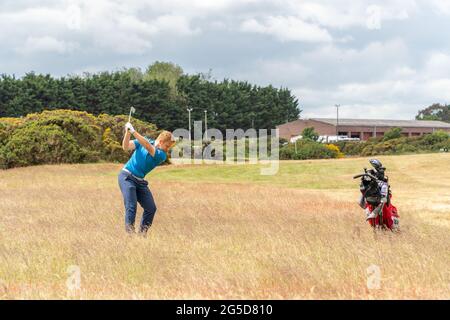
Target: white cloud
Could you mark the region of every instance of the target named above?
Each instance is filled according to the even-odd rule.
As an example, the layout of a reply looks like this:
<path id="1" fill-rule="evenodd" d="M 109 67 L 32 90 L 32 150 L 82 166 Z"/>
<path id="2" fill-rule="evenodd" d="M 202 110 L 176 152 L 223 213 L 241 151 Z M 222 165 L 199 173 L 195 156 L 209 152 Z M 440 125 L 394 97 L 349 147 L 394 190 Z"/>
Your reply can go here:
<path id="1" fill-rule="evenodd" d="M 428 97 L 429 101 L 438 102 L 443 102 L 445 103 L 450 102 L 450 78 L 442 78 L 440 79 L 434 79 L 430 81 L 422 83 L 423 87 L 421 91 L 422 91 L 424 96 Z"/>
<path id="2" fill-rule="evenodd" d="M 81 24 L 82 20 L 81 11 L 80 7 L 76 5 L 69 5 L 66 11 L 66 17 L 67 15 L 66 24 L 68 29 L 71 30 L 80 30 L 81 28 Z"/>
<path id="3" fill-rule="evenodd" d="M 0 14 L 0 39 L 12 42 L 14 46 L 22 40 L 22 47 L 29 37 L 77 38 L 68 40 L 72 42 L 83 41 L 85 46 L 89 45 L 89 51 L 97 49 L 121 53 L 145 53 L 151 48 L 153 39 L 158 35 L 169 34 L 180 37 L 200 35 L 203 28 L 208 28 L 208 23 L 202 23 L 203 19 L 214 16 L 214 26 L 221 26 L 222 30 L 236 30 L 237 25 L 241 31 L 271 35 L 281 41 L 294 41 L 312 43 L 324 43 L 332 41 L 331 28 L 348 28 L 356 26 L 366 26 L 377 29 L 381 27 L 381 21 L 391 19 L 405 19 L 415 8 L 412 0 L 383 1 L 375 6 L 366 0 L 354 1 L 347 0 L 329 1 L 262 0 L 219 0 L 215 1 L 197 0 L 190 1 L 178 0 L 157 1 L 153 0 L 132 0 L 128 1 L 110 0 L 70 0 L 68 1 L 50 1 L 40 2 L 30 1 L 28 5 L 18 4 L 18 9 L 12 11 L 13 5 Z M 348 42 L 352 39 L 351 35 L 345 35 L 334 40 L 341 43 Z M 16 39 L 12 40 L 7 31 L 12 31 Z M 123 47 L 126 45 L 135 46 L 135 50 Z M 265 5 L 268 10 L 261 10 Z"/>
<path id="4" fill-rule="evenodd" d="M 315 72 L 300 59 L 296 59 L 276 60 L 277 59 L 267 60 L 259 59 L 250 64 L 233 74 L 233 78 L 247 80 L 265 85 L 270 83 L 278 86 L 289 87 L 301 83 L 307 82 L 309 77 Z M 259 79 L 266 79 L 266 81 L 261 82 Z"/>
<path id="5" fill-rule="evenodd" d="M 420 108 L 436 103 L 445 103 L 450 101 L 450 55 L 440 52 L 430 52 L 422 66 L 418 70 L 407 66 L 399 66 L 373 81 L 350 82 L 339 84 L 326 90 L 314 88 L 298 88 L 294 89 L 305 109 L 303 116 L 308 117 L 316 117 L 320 116 L 330 117 L 334 116 L 333 104 L 338 103 L 342 105 L 341 116 L 353 118 L 377 117 L 399 119 L 405 119 L 412 118 Z"/>
<path id="6" fill-rule="evenodd" d="M 283 16 L 270 16 L 260 22 L 255 19 L 251 19 L 244 21 L 241 25 L 241 30 L 247 32 L 251 32 L 270 35 L 275 37 L 282 41 L 293 41 L 316 42 L 330 42 L 332 39 L 331 35 L 325 30 L 313 24 L 307 23 L 296 17 L 290 16 L 285 17 Z"/>
<path id="7" fill-rule="evenodd" d="M 27 8 L 23 10 L 11 12 L 0 12 L 0 39 L 5 40 L 11 39 L 12 34 L 17 38 L 21 38 L 25 41 L 27 37 L 31 35 L 37 35 L 41 36 L 59 33 L 65 28 L 66 21 L 62 11 L 54 8 L 42 8 L 39 7 L 35 8 Z"/>
<path id="8" fill-rule="evenodd" d="M 77 43 L 69 42 L 58 40 L 52 37 L 45 36 L 43 37 L 28 37 L 25 42 L 23 46 L 16 49 L 17 52 L 21 54 L 28 55 L 39 53 L 52 53 L 63 54 L 72 52 L 79 47 Z"/>
<path id="9" fill-rule="evenodd" d="M 319 1 L 297 1 L 293 0 L 288 2 L 288 6 L 300 17 L 309 21 L 312 21 L 323 26 L 335 28 L 346 28 L 364 24 L 365 18 L 364 12 L 361 7 L 360 9 L 358 4 L 350 6 L 346 5 L 341 6 L 334 4 L 331 2 L 326 3 Z"/>
<path id="10" fill-rule="evenodd" d="M 61 2 L 48 7 L 41 7 L 31 2 L 31 5 L 21 10 L 7 11 L 0 13 L 0 40 L 4 40 L 4 45 L 13 47 L 16 51 L 40 51 L 44 48 L 48 49 L 47 52 L 68 53 L 74 42 L 83 41 L 85 52 L 107 50 L 121 54 L 141 54 L 149 51 L 152 46 L 152 41 L 155 36 L 163 34 L 170 34 L 174 36 L 193 36 L 199 33 L 200 29 L 191 27 L 191 18 L 183 14 L 163 14 L 156 16 L 142 16 L 143 10 L 151 4 L 157 4 L 157 1 L 133 1 L 129 2 L 100 0 L 94 1 L 79 0 Z M 203 5 L 208 8 L 207 4 Z"/>
<path id="11" fill-rule="evenodd" d="M 379 118 L 412 119 L 419 109 L 436 102 L 450 102 L 450 54 L 439 51 L 430 51 L 419 65 L 411 57 L 411 50 L 402 39 L 393 39 L 385 42 L 373 42 L 360 49 L 341 48 L 333 44 L 327 44 L 306 53 L 300 53 L 287 60 L 259 60 L 253 65 L 247 67 L 251 71 L 241 70 L 237 78 L 257 80 L 263 78 L 277 86 L 288 86 L 299 99 L 305 117 L 333 117 L 335 113 L 334 103 L 342 104 L 341 116 L 352 118 Z"/>
<path id="12" fill-rule="evenodd" d="M 450 15 L 450 1 L 446 0 L 430 0 L 430 2 L 433 7 L 437 13 L 443 14 Z"/>
<path id="13" fill-rule="evenodd" d="M 294 93 L 300 98 L 300 104 L 305 108 L 302 117 L 335 117 L 336 113 L 334 105 L 338 103 L 341 105 L 340 112 L 340 116 L 344 118 L 379 118 L 402 119 L 412 119 L 424 102 L 423 100 L 416 100 L 413 102 L 403 97 L 409 91 L 411 86 L 413 86 L 413 82 L 393 81 L 382 81 L 373 83 L 359 84 L 355 83 L 351 84 L 347 84 L 328 90 L 319 90 L 311 88 L 307 89 L 304 88 L 294 89 Z"/>
<path id="14" fill-rule="evenodd" d="M 155 27 L 157 28 L 160 33 L 169 33 L 179 35 L 193 35 L 197 34 L 201 32 L 200 28 L 191 28 L 189 19 L 181 15 L 164 15 L 158 17 L 154 22 Z"/>
<path id="15" fill-rule="evenodd" d="M 450 55 L 442 52 L 432 52 L 429 56 L 426 62 L 425 69 L 427 79 L 433 79 L 450 78 Z M 447 90 L 450 91 L 450 86 Z"/>
<path id="16" fill-rule="evenodd" d="M 382 20 L 381 14 L 381 10 L 380 6 L 372 5 L 366 8 L 367 17 L 366 24 L 367 28 L 372 30 L 375 29 L 381 29 L 381 18 Z"/>
<path id="17" fill-rule="evenodd" d="M 307 21 L 312 21 L 322 26 L 341 29 L 346 29 L 354 27 L 366 27 L 369 29 L 381 29 L 383 21 L 396 20 L 404 20 L 414 13 L 418 11 L 416 1 L 412 0 L 388 0 L 376 1 L 376 6 L 373 1 L 361 0 L 343 0 L 333 1 L 325 0 L 305 1 L 287 0 L 288 7 L 300 17 Z"/>
<path id="18" fill-rule="evenodd" d="M 404 79 L 414 77 L 416 76 L 417 72 L 416 70 L 408 66 L 397 66 L 387 73 L 388 76 L 391 77 L 398 79 Z"/>
<path id="19" fill-rule="evenodd" d="M 369 81 L 383 77 L 394 68 L 407 65 L 410 58 L 410 54 L 407 46 L 402 39 L 391 39 L 384 42 L 374 41 L 359 49 L 338 46 L 335 44 L 327 44 L 313 50 L 301 53 L 296 57 L 297 63 L 301 63 L 309 66 L 315 66 L 316 71 L 312 73 L 316 80 L 325 83 L 339 83 L 351 81 Z M 332 78 L 324 76 L 333 74 Z M 317 86 L 321 84 L 316 82 Z"/>

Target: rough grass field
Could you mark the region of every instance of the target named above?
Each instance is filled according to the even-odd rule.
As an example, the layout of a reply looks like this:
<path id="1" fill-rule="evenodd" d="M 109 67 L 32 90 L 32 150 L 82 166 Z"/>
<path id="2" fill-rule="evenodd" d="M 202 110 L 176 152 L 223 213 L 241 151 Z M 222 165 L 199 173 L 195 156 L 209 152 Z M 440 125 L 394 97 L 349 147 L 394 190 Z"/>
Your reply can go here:
<path id="1" fill-rule="evenodd" d="M 381 157 L 388 170 L 394 195 L 393 201 L 400 211 L 402 230 L 400 234 L 374 233 L 364 220 L 363 213 L 356 204 L 359 182 L 351 178 L 369 164 L 366 159 L 353 159 L 283 162 L 276 176 L 260 176 L 258 165 L 232 166 L 170 166 L 159 168 L 148 177 L 159 210 L 148 238 L 130 237 L 124 233 L 122 199 L 117 183 L 118 164 L 42 166 L 0 171 L 0 298 L 11 299 L 104 299 L 246 298 L 255 299 L 318 299 L 450 298 L 450 155 L 445 154 Z M 81 273 L 81 286 L 79 290 L 68 290 L 66 285 L 71 265 L 79 266 Z M 367 289 L 367 267 L 377 265 L 381 273 L 380 289 Z"/>

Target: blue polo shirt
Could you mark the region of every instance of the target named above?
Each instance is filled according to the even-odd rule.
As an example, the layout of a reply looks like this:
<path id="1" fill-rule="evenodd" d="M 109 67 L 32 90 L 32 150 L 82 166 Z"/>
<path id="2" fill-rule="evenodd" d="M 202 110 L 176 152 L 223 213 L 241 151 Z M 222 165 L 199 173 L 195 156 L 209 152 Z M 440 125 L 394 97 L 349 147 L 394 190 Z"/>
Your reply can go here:
<path id="1" fill-rule="evenodd" d="M 137 139 L 133 141 L 135 146 L 135 150 L 129 160 L 125 165 L 125 169 L 129 171 L 134 175 L 140 178 L 144 178 L 149 172 L 162 163 L 166 160 L 167 156 L 163 150 L 156 148 L 154 156 L 151 156 L 149 152 L 139 143 Z M 154 146 L 155 141 L 150 139 L 145 138 Z"/>

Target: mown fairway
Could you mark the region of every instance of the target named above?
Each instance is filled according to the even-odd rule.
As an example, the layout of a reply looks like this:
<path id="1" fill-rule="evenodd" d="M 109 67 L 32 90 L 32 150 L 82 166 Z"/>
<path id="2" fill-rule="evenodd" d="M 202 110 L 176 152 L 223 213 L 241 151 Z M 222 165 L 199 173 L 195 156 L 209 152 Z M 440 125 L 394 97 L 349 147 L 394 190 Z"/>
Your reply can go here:
<path id="1" fill-rule="evenodd" d="M 76 299 L 117 298 L 133 299 L 216 298 L 285 298 L 289 299 L 332 298 L 429 298 L 450 299 L 450 154 L 445 154 L 379 157 L 388 170 L 394 195 L 393 201 L 400 211 L 402 234 L 375 234 L 365 222 L 362 210 L 356 204 L 359 182 L 351 178 L 369 164 L 365 158 L 354 159 L 282 162 L 276 176 L 260 176 L 258 165 L 230 166 L 170 166 L 158 168 L 148 178 L 159 209 L 148 238 L 130 237 L 123 230 L 123 206 L 117 180 L 120 164 L 71 165 L 31 167 L 0 171 L 0 298 L 72 298 Z M 71 273 L 70 265 L 79 266 L 81 273 L 81 290 L 68 290 L 66 282 Z M 381 272 L 381 288 L 369 290 L 367 267 L 377 265 Z"/>

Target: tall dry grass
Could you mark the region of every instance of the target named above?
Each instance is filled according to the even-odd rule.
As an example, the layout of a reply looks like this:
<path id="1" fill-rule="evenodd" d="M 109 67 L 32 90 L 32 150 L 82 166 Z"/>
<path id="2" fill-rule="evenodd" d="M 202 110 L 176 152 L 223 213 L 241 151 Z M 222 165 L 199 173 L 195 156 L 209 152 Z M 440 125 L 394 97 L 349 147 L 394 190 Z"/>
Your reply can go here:
<path id="1" fill-rule="evenodd" d="M 436 185 L 439 195 L 427 193 L 429 180 L 407 192 L 398 185 L 396 203 L 401 212 L 402 234 L 376 234 L 364 223 L 363 214 L 356 204 L 357 182 L 354 190 L 311 190 L 245 183 L 211 183 L 156 180 L 150 184 L 159 209 L 148 238 L 130 237 L 124 233 L 122 199 L 117 184 L 118 164 L 31 167 L 0 172 L 0 298 L 7 299 L 67 299 L 109 299 L 242 298 L 257 299 L 274 298 L 299 299 L 431 298 L 450 299 L 450 233 L 447 225 L 438 221 L 448 219 L 449 190 Z M 81 289 L 69 291 L 66 285 L 69 265 L 79 266 L 81 273 Z M 381 288 L 369 290 L 367 268 L 372 265 L 379 266 L 381 273 Z M 424 210 L 437 219 L 428 221 L 424 217 Z M 417 198 L 412 207 L 408 206 L 413 195 Z M 449 171 L 441 173 L 441 177 L 449 178 Z"/>

